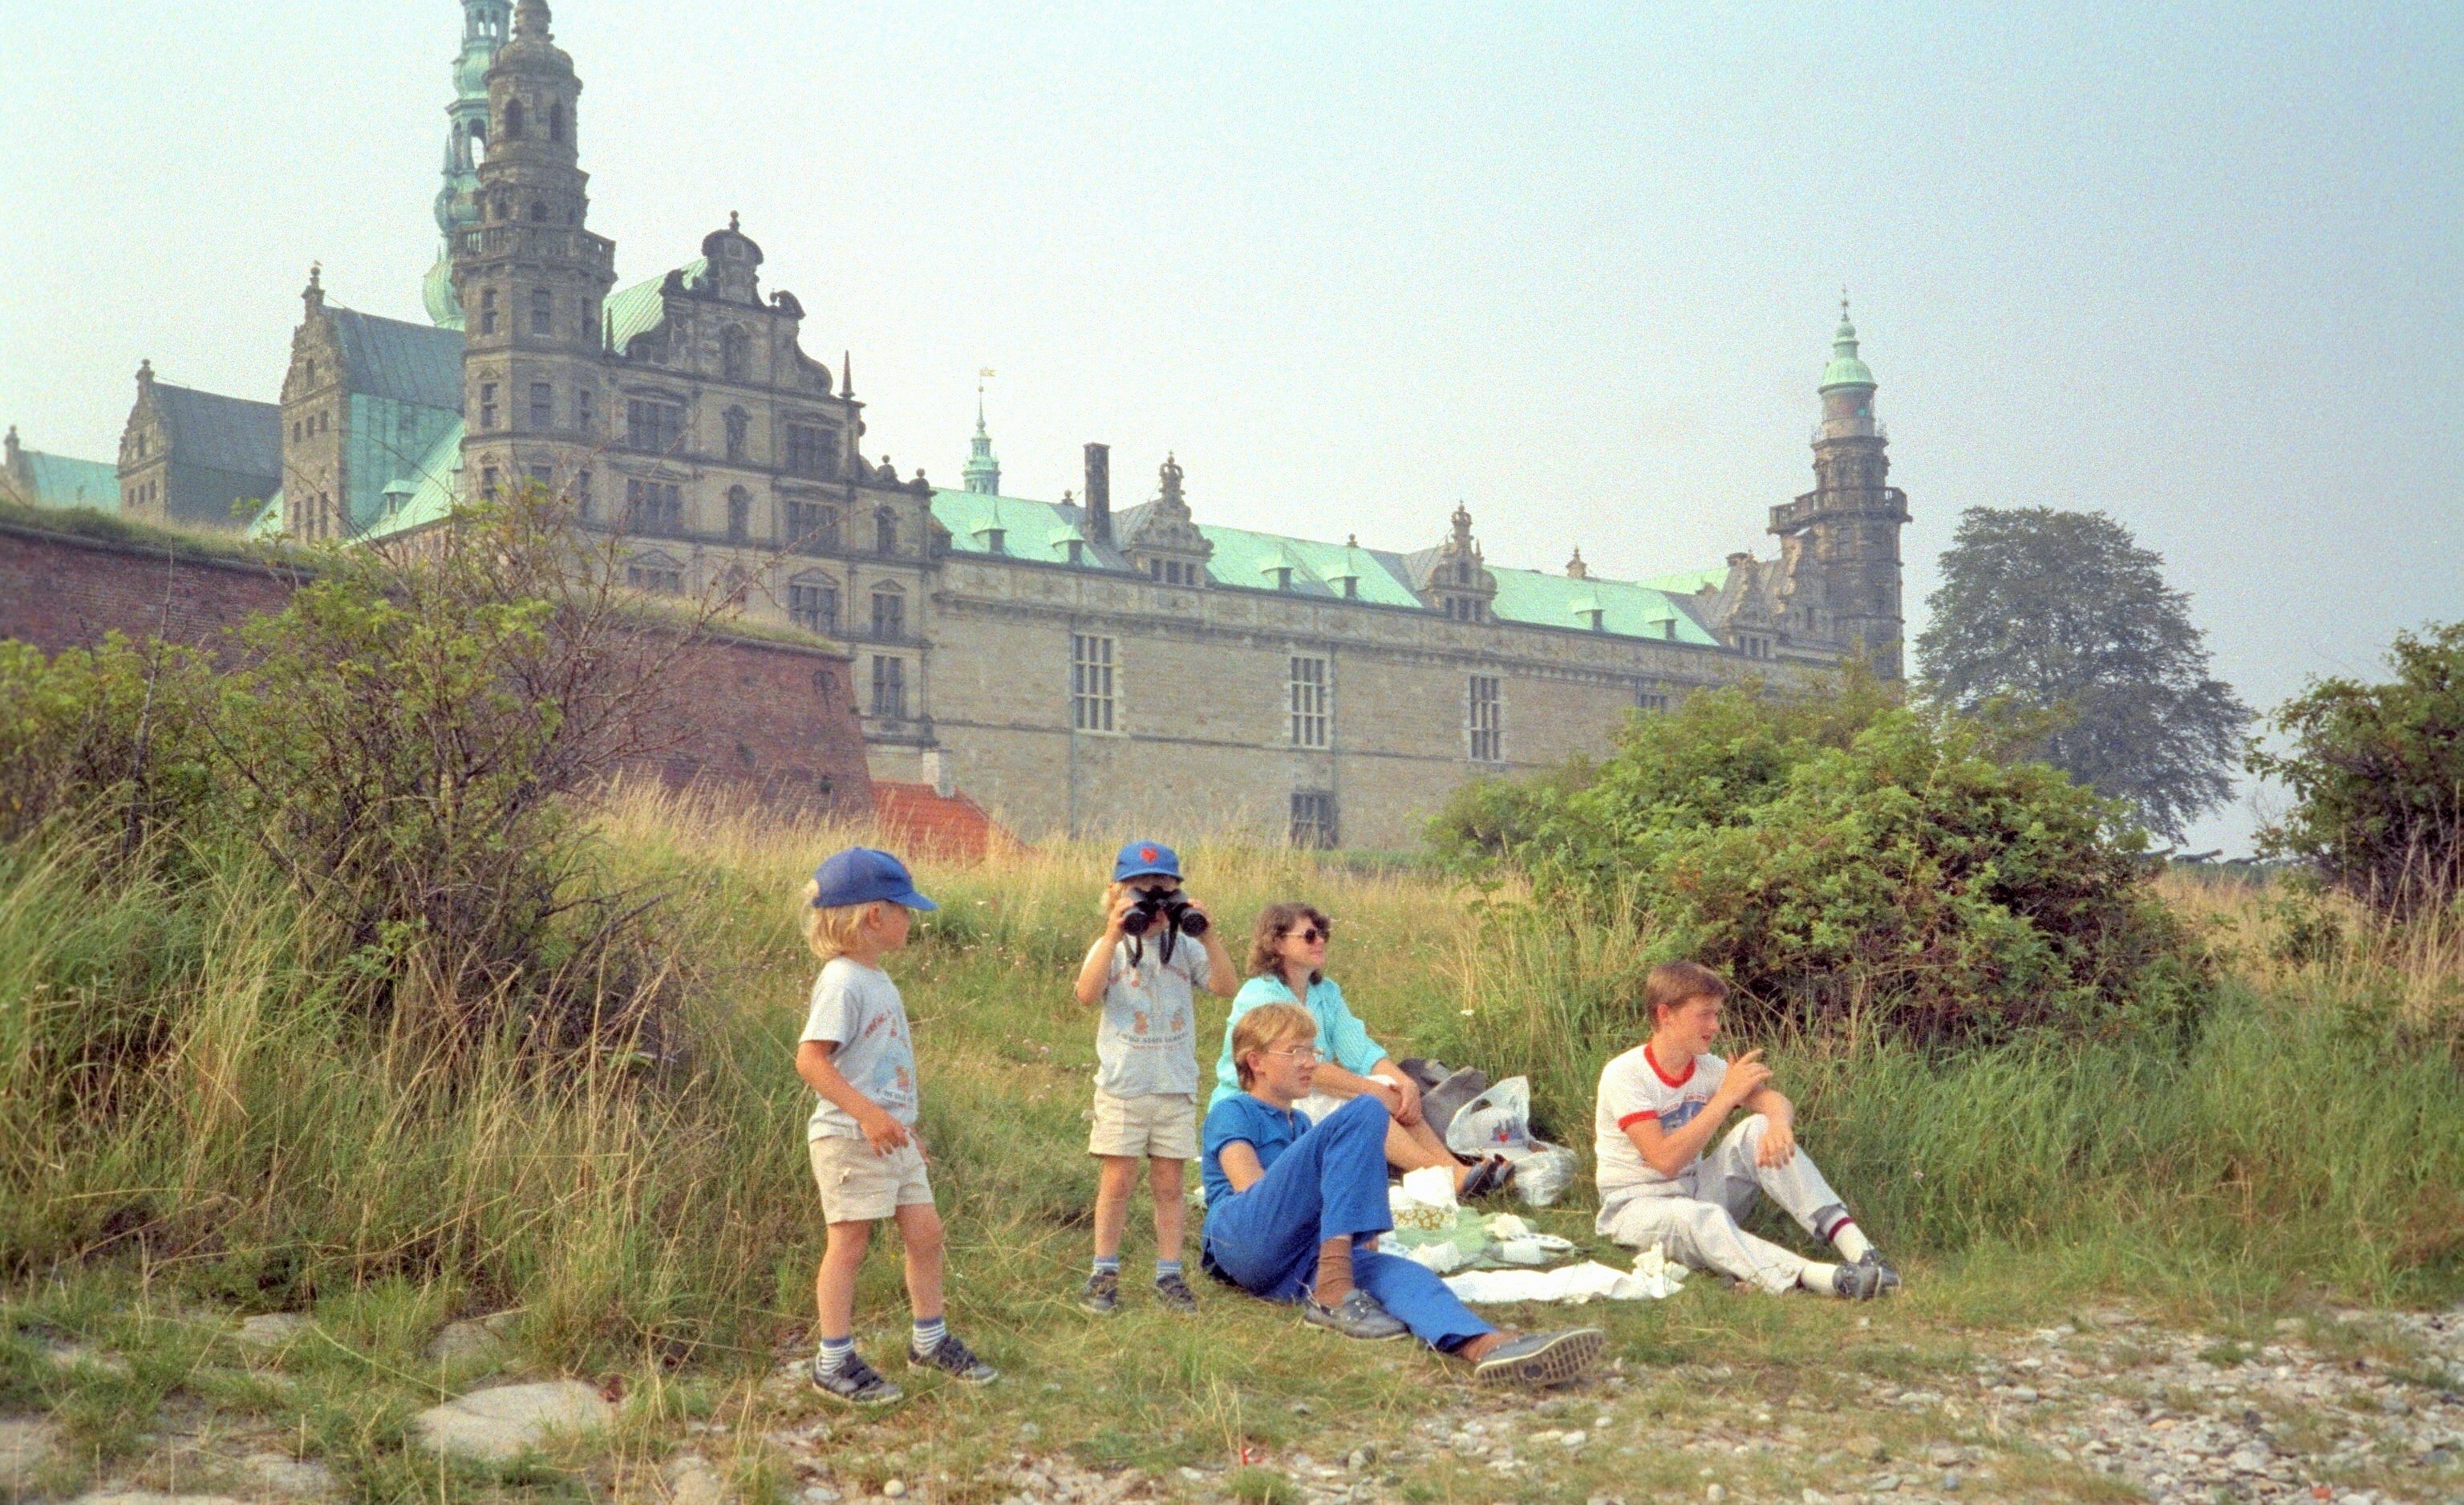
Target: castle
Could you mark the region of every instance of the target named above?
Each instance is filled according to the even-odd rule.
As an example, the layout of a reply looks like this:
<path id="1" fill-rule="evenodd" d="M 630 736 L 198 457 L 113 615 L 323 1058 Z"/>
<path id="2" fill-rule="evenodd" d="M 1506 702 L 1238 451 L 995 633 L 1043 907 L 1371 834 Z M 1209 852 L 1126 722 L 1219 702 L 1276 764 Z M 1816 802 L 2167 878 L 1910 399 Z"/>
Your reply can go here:
<path id="1" fill-rule="evenodd" d="M 732 216 L 687 264 L 619 289 L 614 243 L 589 231 L 580 80 L 540 0 L 468 0 L 436 211 L 441 249 L 424 288 L 429 326 L 364 314 L 332 303 L 312 272 L 277 405 L 179 388 L 143 365 L 116 472 L 119 509 L 137 519 L 343 542 L 431 534 L 459 500 L 536 478 L 571 495 L 585 525 L 622 530 L 627 584 L 647 593 L 723 597 L 747 617 L 803 630 L 847 652 L 872 776 L 962 790 L 1023 832 L 1115 832 L 1177 808 L 1184 827 L 1233 827 L 1309 845 L 1393 848 L 1416 843 L 1421 820 L 1462 781 L 1601 752 L 1627 714 L 1663 709 L 1690 689 L 1754 676 L 1789 683 L 1857 654 L 1888 678 L 1901 673 L 1903 493 L 1887 485 L 1887 445 L 1846 305 L 1820 382 L 1815 490 L 1770 510 L 1777 559 L 1734 552 L 1720 565 L 1634 582 L 1593 577 L 1576 555 L 1560 574 L 1490 565 L 1463 506 L 1432 546 L 1409 551 L 1283 537 L 1199 521 L 1182 467 L 1166 455 L 1152 498 L 1115 509 L 1110 449 L 1087 444 L 1083 489 L 1056 502 L 1005 497 L 982 409 L 957 490 L 866 457 L 850 361 L 833 369 L 803 349 L 803 309 L 790 293 L 761 289 L 762 251 Z M 107 504 L 104 468 L 23 450 L 10 431 L 6 489 L 27 499 Z"/>

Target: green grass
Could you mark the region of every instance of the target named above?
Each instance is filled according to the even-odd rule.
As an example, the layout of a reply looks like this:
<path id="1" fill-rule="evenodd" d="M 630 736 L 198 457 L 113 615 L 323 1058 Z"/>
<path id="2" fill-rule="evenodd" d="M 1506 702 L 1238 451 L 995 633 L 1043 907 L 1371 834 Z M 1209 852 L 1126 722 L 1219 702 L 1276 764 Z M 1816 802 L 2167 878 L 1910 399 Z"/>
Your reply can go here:
<path id="1" fill-rule="evenodd" d="M 822 1228 L 799 1141 L 808 1101 L 788 1062 L 814 964 L 794 933 L 793 896 L 815 859 L 852 832 L 774 827 L 637 797 L 618 802 L 606 824 L 617 875 L 666 890 L 665 946 L 692 974 L 681 1014 L 651 1055 L 619 1049 L 543 1075 L 503 1047 L 448 1066 L 424 1046 L 417 1001 L 381 1026 L 341 1008 L 317 921 L 247 856 L 205 857 L 178 888 L 109 881 L 74 849 L 0 849 L 0 1106 L 15 1132 L 0 1144 L 0 1404 L 55 1412 L 87 1477 L 132 1458 L 164 1407 L 197 1406 L 333 1466 L 361 1499 L 565 1495 L 655 1465 L 698 1422 L 697 1447 L 757 1494 L 790 1484 L 759 1432 L 821 1414 L 758 1389 L 781 1355 L 803 1346 Z M 1942 1060 L 1875 1041 L 1768 1041 L 1810 1147 L 1911 1278 L 1907 1296 L 1881 1310 L 1733 1295 L 1701 1280 L 1676 1300 L 1599 1308 L 1646 1412 L 1682 1423 L 1697 1398 L 1670 1368 L 1727 1365 L 1727 1386 L 1773 1406 L 1840 1401 L 1834 1371 L 1914 1381 L 1966 1366 L 1976 1333 L 2044 1325 L 2120 1297 L 2227 1335 L 2218 1353 L 2321 1302 L 2436 1302 L 2464 1290 L 2464 1100 L 2452 1054 L 2453 955 L 2433 948 L 2291 968 L 2268 962 L 2251 893 L 2175 885 L 2239 957 L 2235 985 L 2185 1048 L 2051 1041 Z M 950 1227 L 952 1321 L 1007 1374 L 987 1393 L 926 1383 L 888 1416 L 829 1421 L 838 1482 L 972 1475 L 1021 1451 L 1068 1450 L 1088 1465 L 1223 1469 L 1251 1447 L 1334 1459 L 1473 1395 L 1441 1360 L 1393 1345 L 1345 1345 L 1205 1282 L 1200 1322 L 1175 1321 L 1139 1297 L 1109 1324 L 1074 1310 L 1094 1182 L 1083 1146 L 1093 1038 L 1067 979 L 1092 930 L 1105 855 L 1088 848 L 919 870 L 944 908 L 892 963 L 915 1021 L 936 1187 Z M 1617 928 L 1492 914 L 1408 863 L 1335 864 L 1200 841 L 1188 849 L 1194 885 L 1232 925 L 1272 897 L 1308 896 L 1339 918 L 1334 972 L 1390 1048 L 1531 1074 L 1543 1127 L 1588 1156 L 1589 1088 L 1601 1061 L 1637 1040 L 1639 941 Z M 611 1446 L 499 1471 L 437 1471 L 402 1442 L 409 1414 L 483 1376 L 439 1373 L 424 1347 L 448 1319 L 517 1308 L 517 1363 L 621 1384 L 627 1419 Z M 890 1233 L 859 1292 L 859 1339 L 878 1358 L 894 1354 L 906 1319 Z M 228 1334 L 241 1313 L 309 1311 L 314 1332 L 277 1355 L 242 1350 Z M 1495 1481 L 1433 1471 L 1405 1481 L 1418 1498 L 1494 1497 Z M 1590 1242 L 1586 1182 L 1546 1225 Z M 126 1372 L 53 1361 L 63 1343 L 128 1359 Z M 1133 1275 L 1151 1252 L 1140 1206 L 1127 1251 Z M 1640 1481 L 1675 1466 L 1650 1457 L 1617 1465 Z M 1243 1474 L 1235 1486 L 1266 1499 L 1290 1485 Z"/>

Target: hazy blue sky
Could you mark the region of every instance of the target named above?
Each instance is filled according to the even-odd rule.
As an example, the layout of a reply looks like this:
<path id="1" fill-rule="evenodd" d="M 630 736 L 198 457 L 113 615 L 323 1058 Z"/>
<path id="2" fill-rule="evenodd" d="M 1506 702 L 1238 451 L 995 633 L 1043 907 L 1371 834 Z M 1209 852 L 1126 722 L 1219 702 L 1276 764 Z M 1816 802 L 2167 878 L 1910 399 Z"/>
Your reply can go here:
<path id="1" fill-rule="evenodd" d="M 997 368 L 990 407 L 1009 493 L 1058 498 L 1089 438 L 1113 444 L 1116 498 L 1139 500 L 1169 447 L 1204 520 L 1415 548 L 1466 500 L 1492 562 L 1557 568 L 1576 542 L 1602 572 L 1650 574 L 1770 546 L 1764 510 L 1811 486 L 1807 440 L 1840 284 L 1849 284 L 1915 521 L 1905 538 L 1912 633 L 1961 508 L 2034 504 L 2108 510 L 2166 557 L 2232 682 L 2265 706 L 2319 673 L 2369 673 L 2395 630 L 2464 615 L 2464 7 L 1734 6 L 1666 16 L 1643 6 L 1086 6 L 565 0 L 555 28 L 582 72 L 583 162 L 627 282 L 684 261 L 733 209 L 806 310 L 809 352 L 852 351 L 872 450 L 956 483 L 980 365 Z M 419 319 L 457 1 L 0 4 L 0 413 L 35 448 L 110 458 L 143 356 L 168 381 L 273 399 L 310 261 L 340 302 Z M 2239 844 L 2246 808 L 2199 832 Z"/>

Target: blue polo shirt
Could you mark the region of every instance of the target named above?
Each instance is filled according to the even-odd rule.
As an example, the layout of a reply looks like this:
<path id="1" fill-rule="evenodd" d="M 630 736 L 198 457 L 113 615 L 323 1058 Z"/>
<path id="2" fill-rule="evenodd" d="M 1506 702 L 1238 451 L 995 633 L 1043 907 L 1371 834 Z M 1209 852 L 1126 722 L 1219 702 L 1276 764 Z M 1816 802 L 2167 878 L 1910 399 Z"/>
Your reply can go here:
<path id="1" fill-rule="evenodd" d="M 1229 1142 L 1246 1142 L 1251 1146 L 1263 1169 L 1271 1167 L 1279 1156 L 1312 1126 L 1309 1116 L 1296 1110 L 1280 1110 L 1244 1091 L 1219 1102 L 1208 1113 L 1202 1125 L 1202 1180 L 1210 1211 L 1238 1195 L 1221 1166 L 1221 1151 Z"/>

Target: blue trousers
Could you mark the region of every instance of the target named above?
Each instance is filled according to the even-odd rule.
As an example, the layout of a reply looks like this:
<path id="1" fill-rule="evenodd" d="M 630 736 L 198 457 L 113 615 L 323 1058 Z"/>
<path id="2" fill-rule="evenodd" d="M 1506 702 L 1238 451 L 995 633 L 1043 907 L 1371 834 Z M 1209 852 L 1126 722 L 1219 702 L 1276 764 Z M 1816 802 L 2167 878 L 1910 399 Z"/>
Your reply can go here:
<path id="1" fill-rule="evenodd" d="M 1298 1303 L 1313 1286 L 1319 1246 L 1334 1238 L 1380 1234 L 1392 1229 L 1384 1145 L 1390 1118 L 1381 1102 L 1365 1095 L 1345 1104 L 1288 1146 L 1248 1189 L 1208 1206 L 1202 1235 L 1204 1263 L 1253 1294 L 1273 1301 Z M 1397 1256 L 1354 1249 L 1353 1281 L 1422 1341 L 1447 1352 L 1494 1329 L 1470 1312 L 1428 1268 Z"/>

